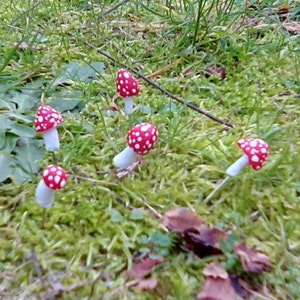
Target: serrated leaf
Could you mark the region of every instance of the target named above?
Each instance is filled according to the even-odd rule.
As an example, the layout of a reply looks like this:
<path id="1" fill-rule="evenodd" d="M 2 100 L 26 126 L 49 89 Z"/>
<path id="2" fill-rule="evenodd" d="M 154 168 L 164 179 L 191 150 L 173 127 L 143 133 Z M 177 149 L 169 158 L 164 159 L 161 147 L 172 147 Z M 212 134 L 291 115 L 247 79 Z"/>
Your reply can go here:
<path id="1" fill-rule="evenodd" d="M 104 64 L 101 62 L 94 62 L 89 65 L 81 65 L 80 63 L 76 62 L 72 62 L 68 64 L 67 64 L 61 74 L 56 79 L 53 83 L 53 87 L 60 85 L 70 83 L 70 81 L 74 81 L 89 82 L 97 78 L 97 74 L 103 74 L 104 72 Z"/>

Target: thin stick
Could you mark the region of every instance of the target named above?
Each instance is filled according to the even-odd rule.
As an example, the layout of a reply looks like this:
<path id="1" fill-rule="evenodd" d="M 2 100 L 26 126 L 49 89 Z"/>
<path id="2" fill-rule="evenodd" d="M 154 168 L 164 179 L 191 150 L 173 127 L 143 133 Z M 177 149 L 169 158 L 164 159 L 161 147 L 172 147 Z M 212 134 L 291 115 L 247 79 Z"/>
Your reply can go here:
<path id="1" fill-rule="evenodd" d="M 42 286 L 45 291 L 47 291 L 44 279 L 43 280 L 43 276 L 42 271 L 38 262 L 38 260 L 36 254 L 34 250 L 34 248 L 33 247 L 30 251 L 30 258 L 37 273 L 38 277 L 41 282 Z"/>
<path id="2" fill-rule="evenodd" d="M 231 177 L 232 176 L 227 176 L 212 192 L 208 195 L 204 201 L 204 203 L 210 202 L 209 201 L 216 193 L 218 191 L 222 188 Z"/>
<path id="3" fill-rule="evenodd" d="M 120 65 L 144 80 L 146 82 L 166 95 L 180 103 L 209 118 L 214 121 L 222 124 L 228 127 L 233 128 L 234 128 L 234 125 L 227 121 L 221 119 L 203 110 L 196 106 L 173 94 L 156 83 L 137 71 L 129 67 L 125 64 L 118 61 L 110 55 L 102 50 L 97 48 L 88 42 L 79 37 L 74 35 L 73 33 L 69 33 L 71 36 L 80 40 L 86 45 L 92 49 L 97 50 L 97 52 L 104 56 L 115 63 Z"/>

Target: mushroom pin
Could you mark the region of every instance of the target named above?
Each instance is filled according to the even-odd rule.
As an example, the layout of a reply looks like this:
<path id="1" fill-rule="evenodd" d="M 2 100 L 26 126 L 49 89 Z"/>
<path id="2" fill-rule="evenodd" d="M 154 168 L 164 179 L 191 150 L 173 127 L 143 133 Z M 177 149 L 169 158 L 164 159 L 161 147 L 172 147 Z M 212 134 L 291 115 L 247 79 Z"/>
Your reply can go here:
<path id="1" fill-rule="evenodd" d="M 43 105 L 39 107 L 35 117 L 35 128 L 36 132 L 42 132 L 43 134 L 46 151 L 53 151 L 58 150 L 60 146 L 58 134 L 56 127 L 61 124 L 63 123 L 63 118 L 60 113 L 48 105 Z"/>
<path id="2" fill-rule="evenodd" d="M 122 169 L 126 169 L 136 161 L 138 155 L 142 156 L 147 154 L 154 148 L 158 138 L 158 132 L 157 128 L 153 125 L 149 123 L 141 123 L 136 125 L 128 132 L 127 137 L 128 146 L 120 153 L 113 158 L 113 163 L 117 168 Z"/>
<path id="3" fill-rule="evenodd" d="M 138 95 L 140 91 L 139 84 L 137 81 L 130 72 L 124 69 L 120 69 L 117 74 L 117 78 L 116 85 L 117 91 L 122 98 L 123 96 L 125 103 L 125 112 L 130 115 L 133 111 L 133 97 Z"/>
<path id="4" fill-rule="evenodd" d="M 53 205 L 55 193 L 55 190 L 59 190 L 63 188 L 66 184 L 68 177 L 65 170 L 60 167 L 61 166 L 53 165 L 48 165 L 44 170 L 42 175 L 42 179 L 39 183 L 37 187 L 35 195 L 37 201 L 41 206 L 45 208 L 49 208 Z"/>
<path id="5" fill-rule="evenodd" d="M 238 175 L 247 165 L 250 165 L 252 169 L 256 171 L 262 168 L 269 154 L 269 147 L 267 143 L 260 139 L 252 138 L 248 139 L 243 139 L 238 141 L 237 144 L 245 154 L 241 157 L 234 163 L 226 169 L 226 174 L 228 175 L 208 196 L 205 201 L 209 201 L 214 195 L 230 178 L 230 177 L 234 177 Z"/>

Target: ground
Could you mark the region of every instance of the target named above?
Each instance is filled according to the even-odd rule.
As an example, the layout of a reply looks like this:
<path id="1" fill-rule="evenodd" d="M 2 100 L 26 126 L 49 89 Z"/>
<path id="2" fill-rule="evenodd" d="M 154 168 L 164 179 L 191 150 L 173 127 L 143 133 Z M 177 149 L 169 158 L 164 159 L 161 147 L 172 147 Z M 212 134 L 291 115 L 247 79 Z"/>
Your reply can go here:
<path id="1" fill-rule="evenodd" d="M 203 270 L 215 257 L 201 259 L 191 252 L 179 247 L 173 234 L 164 227 L 157 213 L 163 215 L 170 210 L 185 207 L 201 217 L 206 223 L 229 232 L 269 257 L 272 268 L 258 277 L 248 275 L 257 288 L 247 299 L 297 299 L 300 292 L 300 247 L 299 243 L 300 183 L 299 168 L 300 61 L 299 10 L 297 1 L 214 1 L 133 1 L 17 1 L 1 2 L 0 111 L 0 166 L 2 174 L 0 185 L 0 269 L 0 295 L 2 299 L 195 299 L 205 281 Z M 126 133 L 132 125 L 147 121 L 158 126 L 159 139 L 154 150 L 147 155 L 133 171 L 119 174 L 112 165 L 113 157 L 126 147 Z M 225 177 L 225 169 L 243 154 L 236 143 L 240 138 L 261 138 L 269 144 L 270 154 L 263 168 L 257 172 L 247 167 L 236 177 L 230 179 L 210 201 L 204 200 Z M 63 113 L 64 122 L 58 129 L 61 146 L 54 154 L 44 152 L 42 134 L 33 133 L 34 113 L 41 103 L 50 104 Z M 69 179 L 65 189 L 56 192 L 54 205 L 46 211 L 35 201 L 35 192 L 43 167 L 56 162 L 68 172 Z M 142 252 L 165 260 L 150 271 L 159 284 L 153 290 L 140 291 L 124 274 L 133 267 Z M 115 81 L 119 68 L 127 68 L 139 81 L 142 93 L 134 99 L 135 112 L 129 117 L 125 114 L 123 99 L 117 96 Z"/>

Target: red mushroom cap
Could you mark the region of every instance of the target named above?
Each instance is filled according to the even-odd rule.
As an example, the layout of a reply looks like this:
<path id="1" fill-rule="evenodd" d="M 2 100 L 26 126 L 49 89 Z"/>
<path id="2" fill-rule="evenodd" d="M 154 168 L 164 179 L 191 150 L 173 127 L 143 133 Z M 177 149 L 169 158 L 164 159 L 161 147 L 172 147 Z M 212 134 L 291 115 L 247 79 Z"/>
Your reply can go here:
<path id="1" fill-rule="evenodd" d="M 244 139 L 237 142 L 238 145 L 242 150 L 248 157 L 248 159 L 249 163 L 252 168 L 252 169 L 257 170 L 261 169 L 268 156 L 269 152 L 269 147 L 267 143 L 262 140 L 253 138 L 249 138 L 251 139 Z"/>
<path id="2" fill-rule="evenodd" d="M 45 185 L 49 188 L 53 190 L 58 190 L 63 188 L 66 184 L 68 177 L 66 171 L 59 166 L 55 165 L 50 165 L 46 167 L 43 172 L 43 178 Z"/>
<path id="3" fill-rule="evenodd" d="M 117 74 L 117 79 L 116 83 L 117 91 L 119 95 L 125 98 L 135 96 L 139 94 L 140 90 L 139 85 L 137 81 L 130 72 L 124 69 L 120 69 Z"/>
<path id="4" fill-rule="evenodd" d="M 50 106 L 48 105 L 43 105 L 39 107 L 35 117 L 35 130 L 38 132 L 43 132 L 53 128 L 62 123 L 63 123 L 63 118 L 60 113 Z"/>
<path id="5" fill-rule="evenodd" d="M 133 149 L 134 152 L 140 155 L 144 155 L 151 151 L 154 147 L 157 141 L 158 137 L 158 132 L 157 128 L 153 125 L 149 123 L 141 123 L 136 125 L 128 132 L 127 137 L 128 146 Z"/>

